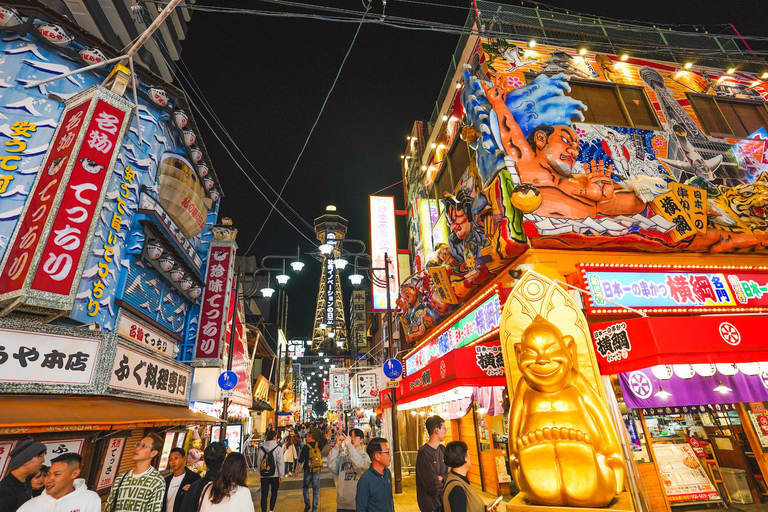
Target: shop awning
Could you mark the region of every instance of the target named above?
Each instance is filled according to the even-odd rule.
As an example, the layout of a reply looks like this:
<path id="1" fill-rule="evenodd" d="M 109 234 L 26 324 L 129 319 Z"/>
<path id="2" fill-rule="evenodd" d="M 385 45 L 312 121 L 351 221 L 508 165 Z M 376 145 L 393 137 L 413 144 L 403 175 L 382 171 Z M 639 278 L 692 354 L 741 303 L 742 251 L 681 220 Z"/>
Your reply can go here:
<path id="1" fill-rule="evenodd" d="M 398 404 L 404 404 L 458 387 L 477 387 L 506 386 L 506 380 L 500 342 L 496 341 L 456 349 L 411 375 L 403 379 L 396 391 Z"/>
<path id="2" fill-rule="evenodd" d="M 15 433 L 54 432 L 126 429 L 142 427 L 177 425 L 199 425 L 220 423 L 220 419 L 192 411 L 182 407 L 115 398 L 58 396 L 16 395 L 0 397 L 0 434 Z"/>
<path id="3" fill-rule="evenodd" d="M 768 330 L 768 316 L 762 315 L 715 315 L 636 318 L 590 325 L 600 372 L 604 375 L 616 374 L 659 365 L 725 363 L 739 363 L 768 361 L 768 344 L 765 340 L 765 334 Z"/>
<path id="4" fill-rule="evenodd" d="M 267 401 L 259 399 L 254 399 L 253 404 L 249 409 L 256 412 L 267 411 L 273 411 L 273 408 Z"/>

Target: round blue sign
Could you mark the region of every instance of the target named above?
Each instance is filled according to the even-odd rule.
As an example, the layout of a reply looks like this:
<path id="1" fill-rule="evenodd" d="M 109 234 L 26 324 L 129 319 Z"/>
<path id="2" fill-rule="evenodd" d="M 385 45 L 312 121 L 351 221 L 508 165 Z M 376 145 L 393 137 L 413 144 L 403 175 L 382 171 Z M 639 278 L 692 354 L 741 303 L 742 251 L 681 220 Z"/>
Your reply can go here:
<path id="1" fill-rule="evenodd" d="M 220 376 L 218 380 L 219 387 L 223 390 L 231 390 L 236 387 L 238 382 L 238 378 L 236 373 L 232 371 L 224 371 Z"/>
<path id="2" fill-rule="evenodd" d="M 384 362 L 383 369 L 385 376 L 391 379 L 396 379 L 401 376 L 403 369 L 402 364 L 399 360 L 395 359 L 389 359 Z"/>

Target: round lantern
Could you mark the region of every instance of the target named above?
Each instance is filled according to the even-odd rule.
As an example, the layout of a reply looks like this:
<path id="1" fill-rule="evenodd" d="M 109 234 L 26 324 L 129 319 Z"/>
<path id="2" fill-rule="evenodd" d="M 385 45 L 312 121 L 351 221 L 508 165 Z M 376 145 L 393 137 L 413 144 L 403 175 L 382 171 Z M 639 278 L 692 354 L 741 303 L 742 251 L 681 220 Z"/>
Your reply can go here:
<path id="1" fill-rule="evenodd" d="M 184 291 L 186 291 L 190 290 L 193 284 L 192 280 L 189 276 L 185 274 L 179 282 L 179 288 Z"/>
<path id="2" fill-rule="evenodd" d="M 208 175 L 209 171 L 209 170 L 208 166 L 204 163 L 200 162 L 197 166 L 198 175 L 202 178 L 203 178 Z"/>
<path id="3" fill-rule="evenodd" d="M 203 156 L 202 151 L 198 148 L 192 145 L 189 149 L 190 154 L 192 157 L 195 163 L 199 163 Z"/>
<path id="4" fill-rule="evenodd" d="M 151 87 L 148 92 L 149 97 L 152 102 L 160 106 L 168 106 L 169 99 L 166 91 L 163 89 L 155 87 Z"/>
<path id="5" fill-rule="evenodd" d="M 736 374 L 739 370 L 735 363 L 716 363 L 716 367 L 718 372 L 726 376 L 732 376 Z"/>
<path id="6" fill-rule="evenodd" d="M 693 366 L 695 373 L 702 377 L 709 377 L 713 376 L 716 372 L 716 368 L 714 364 L 695 364 L 691 366 Z"/>
<path id="7" fill-rule="evenodd" d="M 695 374 L 693 366 L 689 364 L 682 364 L 678 365 L 673 365 L 674 374 L 683 379 L 691 379 Z"/>
<path id="8" fill-rule="evenodd" d="M 145 245 L 146 254 L 149 259 L 154 261 L 159 259 L 163 253 L 163 247 L 159 244 L 157 240 L 153 239 L 149 239 Z"/>
<path id="9" fill-rule="evenodd" d="M 214 182 L 212 178 L 207 176 L 202 179 L 204 185 L 207 190 L 211 190 L 214 186 Z"/>
<path id="10" fill-rule="evenodd" d="M 4 7 L 0 7 L 0 27 L 8 28 L 20 25 L 24 22 L 21 17 L 15 9 Z"/>
<path id="11" fill-rule="evenodd" d="M 160 269 L 164 272 L 168 272 L 175 266 L 175 261 L 169 254 L 165 253 L 160 257 L 158 262 Z"/>
<path id="12" fill-rule="evenodd" d="M 85 48 L 81 50 L 80 49 L 79 54 L 86 63 L 93 64 L 99 63 L 107 60 L 106 56 L 100 49 L 96 48 Z"/>
<path id="13" fill-rule="evenodd" d="M 215 189 L 212 189 L 210 192 L 210 197 L 213 202 L 217 201 L 219 199 L 220 195 Z"/>
<path id="14" fill-rule="evenodd" d="M 175 267 L 170 270 L 169 274 L 173 282 L 180 282 L 184 276 L 185 274 L 184 270 L 179 267 Z"/>
<path id="15" fill-rule="evenodd" d="M 200 296 L 202 292 L 202 288 L 199 286 L 193 286 L 188 292 L 189 297 L 193 299 L 193 300 L 196 299 Z"/>
<path id="16" fill-rule="evenodd" d="M 188 115 L 182 110 L 178 110 L 174 112 L 173 120 L 178 129 L 182 129 L 186 127 L 188 123 Z"/>
<path id="17" fill-rule="evenodd" d="M 666 380 L 670 379 L 673 374 L 672 365 L 657 365 L 652 367 L 651 368 L 651 372 L 657 379 L 662 380 Z"/>
<path id="18" fill-rule="evenodd" d="M 46 40 L 55 45 L 63 47 L 68 45 L 73 39 L 61 26 L 53 24 L 46 24 L 38 27 L 39 32 Z"/>
<path id="19" fill-rule="evenodd" d="M 189 146 L 193 145 L 196 139 L 195 133 L 191 130 L 187 129 L 182 130 L 185 146 Z"/>

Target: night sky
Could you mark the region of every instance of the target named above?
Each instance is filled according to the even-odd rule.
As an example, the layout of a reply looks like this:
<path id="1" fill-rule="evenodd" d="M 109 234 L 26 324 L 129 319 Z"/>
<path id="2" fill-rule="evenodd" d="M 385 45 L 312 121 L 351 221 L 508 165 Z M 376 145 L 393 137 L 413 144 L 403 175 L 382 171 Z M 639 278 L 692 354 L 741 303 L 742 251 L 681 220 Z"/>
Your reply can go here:
<path id="1" fill-rule="evenodd" d="M 400 159 L 414 120 L 429 120 L 460 36 L 431 31 L 419 31 L 364 24 L 316 128 L 282 196 L 310 226 L 329 203 L 337 206 L 339 214 L 349 219 L 348 237 L 370 242 L 367 196 L 401 180 Z M 187 79 L 193 79 L 230 135 L 263 177 L 279 192 L 298 157 L 359 24 L 244 14 L 195 12 L 191 18 L 180 65 Z M 547 5 L 615 18 L 664 24 L 696 24 L 707 27 L 710 33 L 734 33 L 727 23 L 733 23 L 742 35 L 766 36 L 761 2 L 642 1 L 628 2 L 609 0 L 578 2 L 551 0 Z M 248 250 L 271 207 L 244 175 L 205 124 L 199 112 L 194 112 L 211 160 L 224 190 L 219 217 L 231 217 L 238 230 L 239 255 Z M 302 258 L 308 266 L 285 287 L 290 298 L 288 337 L 308 337 L 312 327 L 320 264 L 307 255 Z M 462 25 L 466 19 L 471 1 L 439 1 L 388 0 L 385 14 Z M 294 254 L 298 244 L 305 253 L 314 247 L 275 212 L 247 255 Z M 198 5 L 213 5 L 266 11 L 339 15 L 257 0 L 198 0 Z M 227 148 L 272 202 L 276 197 L 228 141 Z M 310 3 L 363 12 L 361 0 L 306 0 Z M 282 204 L 277 207 L 308 237 L 314 240 L 314 232 Z M 402 183 L 381 193 L 395 196 L 397 208 L 404 209 Z M 203 106 L 183 78 L 177 85 L 184 88 L 193 103 Z M 382 13 L 382 0 L 373 0 L 371 13 Z M 224 137 L 211 115 L 205 114 L 220 137 Z M 406 239 L 399 237 L 399 248 L 407 248 Z M 346 269 L 341 280 L 349 285 Z M 345 306 L 350 297 L 345 289 Z"/>

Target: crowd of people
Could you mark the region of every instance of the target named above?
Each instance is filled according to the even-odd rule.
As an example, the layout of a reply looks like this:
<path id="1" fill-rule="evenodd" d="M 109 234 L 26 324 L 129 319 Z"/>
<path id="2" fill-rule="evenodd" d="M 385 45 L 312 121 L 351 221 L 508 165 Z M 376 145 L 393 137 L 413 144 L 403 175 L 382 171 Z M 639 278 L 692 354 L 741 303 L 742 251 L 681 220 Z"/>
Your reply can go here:
<path id="1" fill-rule="evenodd" d="M 256 460 L 260 478 L 261 512 L 274 512 L 280 485 L 287 476 L 302 474 L 304 512 L 318 512 L 321 472 L 323 465 L 323 449 L 330 440 L 335 443 L 327 458 L 327 467 L 337 478 L 337 512 L 394 512 L 393 481 L 390 469 L 393 453 L 386 438 L 370 437 L 359 428 L 351 428 L 346 435 L 340 431 L 331 432 L 325 423 L 297 425 L 284 430 L 279 437 L 277 432 L 269 430 L 257 450 Z M 207 470 L 203 476 L 188 467 L 186 453 L 182 448 L 173 448 L 168 457 L 169 475 L 164 478 L 158 470 L 156 462 L 163 449 L 163 441 L 157 434 L 149 434 L 135 445 L 132 458 L 133 467 L 116 477 L 104 506 L 104 512 L 256 512 L 247 482 L 248 470 L 245 457 L 237 452 L 228 453 L 224 443 L 214 441 L 206 447 L 203 454 Z M 10 453 L 9 473 L 0 482 L 0 512 L 102 512 L 102 501 L 98 494 L 88 489 L 81 475 L 82 457 L 75 453 L 65 453 L 53 459 L 49 467 L 44 466 L 46 447 L 40 442 L 28 439 L 19 443 Z M 495 512 L 496 505 L 487 506 L 466 477 L 472 464 L 467 445 L 459 440 L 443 445 L 446 435 L 446 424 L 438 415 L 426 419 L 427 442 L 419 449 L 416 462 L 416 481 L 417 501 L 420 512 Z"/>

